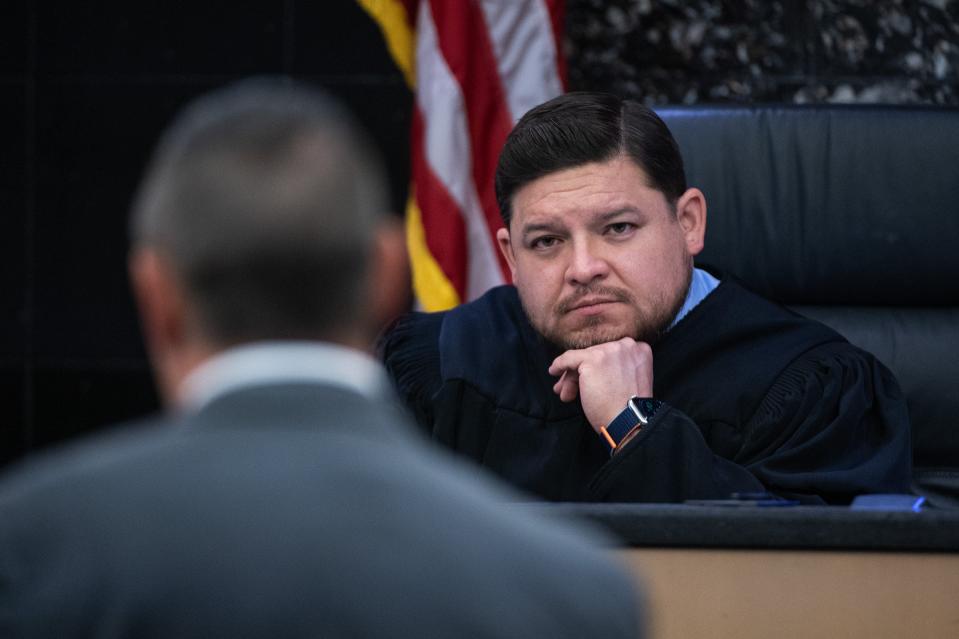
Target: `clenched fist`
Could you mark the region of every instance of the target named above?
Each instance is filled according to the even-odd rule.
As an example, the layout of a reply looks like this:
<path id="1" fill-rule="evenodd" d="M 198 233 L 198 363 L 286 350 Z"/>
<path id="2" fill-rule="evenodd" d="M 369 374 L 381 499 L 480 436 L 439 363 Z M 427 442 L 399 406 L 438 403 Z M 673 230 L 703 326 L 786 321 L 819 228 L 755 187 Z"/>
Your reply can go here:
<path id="1" fill-rule="evenodd" d="M 653 363 L 652 350 L 648 344 L 627 337 L 616 341 L 596 345 L 587 348 L 567 351 L 555 359 L 549 367 L 549 374 L 560 377 L 553 388 L 563 402 L 571 402 L 579 396 L 585 415 L 597 433 L 617 416 L 632 396 L 651 397 L 653 388 Z"/>

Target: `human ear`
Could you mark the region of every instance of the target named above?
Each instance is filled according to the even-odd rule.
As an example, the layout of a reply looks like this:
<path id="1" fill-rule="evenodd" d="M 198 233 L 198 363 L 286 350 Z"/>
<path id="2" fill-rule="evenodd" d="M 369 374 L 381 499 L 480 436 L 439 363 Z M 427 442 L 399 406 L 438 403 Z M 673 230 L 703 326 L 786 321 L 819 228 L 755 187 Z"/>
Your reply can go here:
<path id="1" fill-rule="evenodd" d="M 516 274 L 515 257 L 513 253 L 508 229 L 502 227 L 496 231 L 496 237 L 499 248 L 505 259 L 510 269 L 512 278 L 514 281 L 516 278 Z"/>
<path id="2" fill-rule="evenodd" d="M 131 284 L 140 316 L 144 338 L 150 351 L 162 352 L 181 341 L 186 334 L 185 303 L 182 292 L 171 267 L 163 255 L 151 248 L 138 248 L 130 256 L 128 265 Z"/>
<path id="3" fill-rule="evenodd" d="M 167 403 L 173 402 L 183 373 L 181 365 L 190 340 L 188 301 L 171 265 L 164 255 L 150 247 L 139 247 L 132 252 L 128 261 L 129 276 L 140 319 L 141 329 L 146 349 L 150 358 L 159 392 Z"/>
<path id="4" fill-rule="evenodd" d="M 688 254 L 695 256 L 703 250 L 705 237 L 707 210 L 704 194 L 698 188 L 690 188 L 678 199 L 676 207 L 676 216 L 683 232 Z"/>

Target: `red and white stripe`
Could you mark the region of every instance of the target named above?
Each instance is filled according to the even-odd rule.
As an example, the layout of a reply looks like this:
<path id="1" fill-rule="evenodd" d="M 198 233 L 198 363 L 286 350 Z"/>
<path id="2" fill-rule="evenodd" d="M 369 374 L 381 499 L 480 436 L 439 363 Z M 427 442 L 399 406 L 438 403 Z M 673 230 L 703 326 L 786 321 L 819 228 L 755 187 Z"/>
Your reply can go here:
<path id="1" fill-rule="evenodd" d="M 412 169 L 415 197 L 421 213 L 427 247 L 462 301 L 476 298 L 491 287 L 509 280 L 507 267 L 495 244 L 495 232 L 502 225 L 493 186 L 496 161 L 506 137 L 518 118 L 530 108 L 562 92 L 564 83 L 558 40 L 562 16 L 560 0 L 421 0 L 416 12 L 416 98 L 412 137 Z M 416 291 L 421 302 L 430 292 Z"/>

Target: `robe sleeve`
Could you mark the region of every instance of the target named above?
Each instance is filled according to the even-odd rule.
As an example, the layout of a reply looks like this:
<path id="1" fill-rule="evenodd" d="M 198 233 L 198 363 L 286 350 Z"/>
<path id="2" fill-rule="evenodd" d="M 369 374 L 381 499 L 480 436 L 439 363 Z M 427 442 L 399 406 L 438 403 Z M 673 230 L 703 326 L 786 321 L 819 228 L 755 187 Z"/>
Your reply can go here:
<path id="1" fill-rule="evenodd" d="M 429 434 L 433 424 L 433 398 L 441 385 L 441 371 L 438 341 L 443 317 L 441 313 L 411 313 L 398 319 L 377 343 L 377 351 L 392 380 L 399 397 L 412 413 L 417 424 Z"/>
<path id="2" fill-rule="evenodd" d="M 798 359 L 776 379 L 753 414 L 744 416 L 742 424 L 731 425 L 742 434 L 737 451 L 729 459 L 716 454 L 708 445 L 698 424 L 676 407 L 664 406 L 644 429 L 599 471 L 589 486 L 595 498 L 605 501 L 673 501 L 727 498 L 731 493 L 763 490 L 809 503 L 848 503 L 857 493 L 908 492 L 911 473 L 911 448 L 908 416 L 904 399 L 896 381 L 886 367 L 869 354 L 847 344 L 832 344 L 817 348 Z"/>

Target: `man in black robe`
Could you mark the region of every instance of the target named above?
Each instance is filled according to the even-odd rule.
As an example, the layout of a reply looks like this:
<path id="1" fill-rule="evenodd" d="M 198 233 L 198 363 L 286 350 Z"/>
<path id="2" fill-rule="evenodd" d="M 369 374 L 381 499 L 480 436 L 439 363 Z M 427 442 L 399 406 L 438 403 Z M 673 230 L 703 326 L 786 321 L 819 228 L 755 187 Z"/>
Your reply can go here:
<path id="1" fill-rule="evenodd" d="M 520 120 L 504 146 L 496 173 L 496 193 L 505 225 L 496 238 L 512 272 L 514 285 L 495 288 L 479 299 L 442 314 L 415 313 L 400 319 L 381 343 L 383 358 L 408 406 L 431 436 L 530 493 L 552 500 L 664 502 L 728 497 L 733 493 L 765 491 L 814 503 L 846 503 L 857 494 L 907 491 L 911 469 L 910 433 L 905 401 L 895 379 L 884 365 L 828 328 L 754 295 L 729 277 L 693 266 L 705 243 L 706 203 L 702 191 L 687 187 L 679 148 L 664 123 L 648 108 L 609 95 L 579 93 L 562 96 L 533 109 Z"/>

